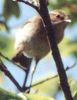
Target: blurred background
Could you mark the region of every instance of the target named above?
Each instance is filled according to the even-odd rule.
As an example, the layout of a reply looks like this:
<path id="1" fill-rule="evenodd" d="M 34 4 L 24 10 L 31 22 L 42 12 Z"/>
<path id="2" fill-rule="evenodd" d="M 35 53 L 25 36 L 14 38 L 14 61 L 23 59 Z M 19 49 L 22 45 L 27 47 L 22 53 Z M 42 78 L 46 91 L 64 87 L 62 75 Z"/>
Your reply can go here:
<path id="1" fill-rule="evenodd" d="M 76 96 L 76 100 L 77 100 L 77 1 L 75 0 L 49 0 L 49 4 L 48 6 L 49 10 L 60 9 L 64 10 L 70 17 L 70 18 L 72 21 L 65 30 L 65 35 L 63 40 L 59 45 L 59 47 L 63 63 L 66 69 L 67 65 L 69 67 L 76 63 L 74 67 L 75 68 L 70 69 L 67 73 L 69 82 L 71 87 L 72 94 L 75 96 Z M 32 8 L 22 3 L 13 2 L 12 0 L 0 0 L 0 52 L 4 54 L 4 55 L 10 59 L 12 58 L 15 53 L 14 47 L 15 35 L 15 34 L 19 27 L 23 25 L 27 20 L 33 16 L 37 15 L 38 13 Z M 63 94 L 61 91 L 60 84 L 59 86 L 59 81 L 58 77 L 51 80 L 47 81 L 42 84 L 40 84 L 32 88 L 32 93 L 34 93 L 48 96 L 56 98 L 54 99 L 56 100 L 63 100 Z M 57 72 L 56 68 L 55 63 L 50 53 L 46 56 L 46 57 L 39 62 L 38 66 L 34 75 L 33 82 L 34 83 L 38 82 L 48 77 L 49 77 L 53 76 L 57 74 Z M 19 68 L 13 64 L 8 61 L 4 60 L 6 59 L 1 58 L 8 69 L 19 83 L 21 86 L 23 83 L 25 73 Z M 12 91 L 18 93 L 18 91 L 14 84 L 1 72 L 0 73 L 0 87 L 4 88 L 7 90 Z M 33 61 L 31 65 L 32 66 L 34 66 L 35 62 Z M 29 80 L 30 81 L 31 74 L 30 73 Z M 29 83 L 28 81 L 27 86 Z"/>

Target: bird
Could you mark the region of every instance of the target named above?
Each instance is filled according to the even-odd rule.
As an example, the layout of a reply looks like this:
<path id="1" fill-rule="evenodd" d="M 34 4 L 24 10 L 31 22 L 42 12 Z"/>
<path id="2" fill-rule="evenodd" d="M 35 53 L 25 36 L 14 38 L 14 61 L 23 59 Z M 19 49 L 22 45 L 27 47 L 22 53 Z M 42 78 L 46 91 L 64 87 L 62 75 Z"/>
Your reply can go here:
<path id="1" fill-rule="evenodd" d="M 19 62 L 24 68 L 25 66 L 25 69 L 29 68 L 30 65 L 33 58 L 35 59 L 36 63 L 36 64 L 43 58 L 51 51 L 48 38 L 46 32 L 44 25 L 44 24 L 41 17 L 39 16 L 41 15 L 37 15 L 27 20 L 22 26 L 20 30 L 16 33 L 15 42 L 15 48 L 16 52 L 14 57 L 11 59 L 15 62 Z M 57 44 L 59 44 L 63 39 L 64 35 L 64 31 L 69 22 L 71 22 L 71 21 L 68 16 L 64 11 L 60 10 L 52 10 L 54 11 L 50 11 L 49 14 L 51 21 L 52 24 L 55 30 L 55 36 Z"/>
<path id="2" fill-rule="evenodd" d="M 52 51 L 52 47 L 51 49 L 50 46 L 47 34 L 46 32 L 48 31 L 45 30 L 45 26 L 41 17 L 39 16 L 41 15 L 37 15 L 29 19 L 24 23 L 20 29 L 16 34 L 15 41 L 15 48 L 16 52 L 14 56 L 12 57 L 12 61 L 17 63 L 21 63 L 19 64 L 22 65 L 23 68 L 25 68 L 26 76 L 25 75 L 26 79 L 27 82 L 28 72 L 30 70 L 30 66 L 32 61 L 32 59 L 36 59 L 35 60 L 36 63 L 34 68 L 33 69 L 31 77 L 29 92 L 30 90 L 33 78 L 33 76 L 37 67 L 38 62 L 43 58 L 50 52 Z M 59 44 L 63 39 L 64 35 L 64 31 L 69 22 L 71 22 L 71 21 L 68 16 L 64 11 L 60 10 L 52 10 L 54 11 L 50 11 L 49 14 L 51 22 L 55 31 L 56 32 L 52 34 L 55 34 L 56 43 Z M 51 32 L 50 34 L 52 35 Z"/>

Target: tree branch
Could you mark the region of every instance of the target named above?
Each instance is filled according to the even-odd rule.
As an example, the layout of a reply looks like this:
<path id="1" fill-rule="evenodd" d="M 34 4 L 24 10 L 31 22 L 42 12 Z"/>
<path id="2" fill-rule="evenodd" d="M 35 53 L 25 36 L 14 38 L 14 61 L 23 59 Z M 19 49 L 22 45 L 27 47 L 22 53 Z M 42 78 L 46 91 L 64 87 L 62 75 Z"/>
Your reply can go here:
<path id="1" fill-rule="evenodd" d="M 50 46 L 52 51 L 52 55 L 55 61 L 57 70 L 59 75 L 60 83 L 61 86 L 65 96 L 66 100 L 73 100 L 70 89 L 67 78 L 64 68 L 63 62 L 62 62 L 59 50 L 56 42 L 55 35 L 55 31 L 51 21 L 50 18 L 48 11 L 48 9 L 45 1 L 47 0 L 39 0 L 40 2 L 40 13 L 39 13 L 42 18 L 43 21 L 45 26 L 46 31 L 48 35 L 49 43 L 50 41 Z"/>
<path id="2" fill-rule="evenodd" d="M 15 1 L 25 3 L 27 5 L 28 5 L 38 11 L 39 11 L 39 7 L 33 4 L 28 1 L 22 0 L 12 0 Z"/>
<path id="3" fill-rule="evenodd" d="M 26 71 L 24 67 L 23 68 L 17 64 L 13 62 L 8 58 L 5 56 L 0 52 L 0 56 L 7 60 L 8 61 L 12 63 L 18 67 L 22 69 L 23 69 L 23 72 L 24 70 L 26 74 L 25 77 L 22 88 L 19 84 L 8 70 L 6 66 L 4 64 L 0 58 L 0 69 L 3 73 L 4 71 L 4 73 L 15 85 L 18 89 L 19 90 L 22 92 L 26 91 L 27 89 L 27 87 L 25 85 L 27 81 L 28 76 L 30 68 L 30 64 L 29 67 Z"/>
<path id="4" fill-rule="evenodd" d="M 14 78 L 10 72 L 9 72 L 7 68 L 3 63 L 1 59 L 0 60 L 0 69 L 3 73 L 4 71 L 4 73 L 15 85 L 18 89 L 18 90 L 23 91 L 19 84 Z"/>

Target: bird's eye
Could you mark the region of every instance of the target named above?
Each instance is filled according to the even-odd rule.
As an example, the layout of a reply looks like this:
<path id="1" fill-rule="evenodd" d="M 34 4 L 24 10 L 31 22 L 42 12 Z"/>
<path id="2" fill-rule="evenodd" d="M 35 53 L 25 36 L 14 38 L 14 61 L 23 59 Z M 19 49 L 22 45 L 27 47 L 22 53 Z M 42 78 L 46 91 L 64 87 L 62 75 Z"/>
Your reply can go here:
<path id="1" fill-rule="evenodd" d="M 62 20 L 64 20 L 64 16 L 62 16 L 58 14 L 56 17 Z"/>
<path id="2" fill-rule="evenodd" d="M 55 16 L 58 18 L 60 18 L 60 15 Z"/>

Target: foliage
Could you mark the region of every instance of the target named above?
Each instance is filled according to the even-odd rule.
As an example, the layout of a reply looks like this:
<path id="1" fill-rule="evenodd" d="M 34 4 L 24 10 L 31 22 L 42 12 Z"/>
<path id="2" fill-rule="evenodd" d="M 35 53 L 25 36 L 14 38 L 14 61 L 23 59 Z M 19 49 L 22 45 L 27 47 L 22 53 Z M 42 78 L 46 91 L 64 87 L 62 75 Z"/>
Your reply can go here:
<path id="1" fill-rule="evenodd" d="M 0 100 L 37 100 L 35 99 L 40 100 L 38 99 L 43 100 L 54 100 L 54 99 L 50 97 L 44 96 L 33 94 L 19 93 L 18 95 L 14 93 L 10 92 L 7 91 L 1 88 L 0 89 Z"/>
<path id="2" fill-rule="evenodd" d="M 14 49 L 11 50 L 12 46 L 13 48 L 14 41 L 13 37 L 12 37 L 9 35 L 4 35 L 0 34 L 0 52 L 1 52 L 6 55 L 6 56 L 11 57 L 11 55 L 14 53 Z"/>
<path id="3" fill-rule="evenodd" d="M 22 98 L 13 93 L 7 91 L 1 88 L 0 89 L 0 100 L 24 100 Z"/>
<path id="4" fill-rule="evenodd" d="M 51 97 L 43 96 L 35 94 L 28 94 L 27 96 L 26 94 L 27 100 L 40 100 L 38 99 L 43 100 L 53 100 L 55 99 Z"/>
<path id="5" fill-rule="evenodd" d="M 41 93 L 41 90 L 38 94 L 38 92 L 40 89 L 43 90 L 44 89 L 44 92 L 48 90 L 47 89 L 46 87 L 50 87 L 50 81 L 51 81 L 52 87 L 51 88 L 54 88 L 52 89 L 51 90 L 50 92 L 50 89 L 49 90 L 50 93 L 51 91 L 53 93 L 55 88 L 57 87 L 55 84 L 57 81 L 59 86 L 59 82 L 58 77 L 53 79 L 52 80 L 46 81 L 46 83 L 40 84 L 39 85 L 34 87 L 34 89 L 38 89 L 37 90 L 34 94 L 30 93 L 32 94 L 28 94 L 24 92 L 25 93 L 20 93 L 16 94 L 11 92 L 9 92 L 1 88 L 0 89 L 0 100 L 40 100 L 38 99 L 43 100 L 55 100 L 54 97 L 50 96 L 52 95 L 48 96 L 42 96 L 46 94 Z M 74 98 L 74 100 L 77 100 L 77 81 L 74 79 L 69 78 L 69 81 L 71 89 L 72 95 Z M 47 85 L 45 84 L 48 83 Z M 42 87 L 43 89 L 41 89 Z M 57 90 L 56 91 L 57 93 Z"/>
<path id="6" fill-rule="evenodd" d="M 35 93 L 39 94 L 42 94 L 50 96 L 55 96 L 58 91 L 59 86 L 59 82 L 58 78 L 58 77 L 51 80 L 45 82 L 41 84 L 37 85 L 32 88 L 33 91 L 38 91 Z M 43 80 L 42 78 L 40 81 Z M 52 85 L 51 86 L 51 84 L 52 84 Z"/>
<path id="7" fill-rule="evenodd" d="M 77 43 L 77 40 L 72 40 L 68 38 L 64 38 L 63 40 L 59 45 L 60 50 L 63 57 L 64 56 L 71 55 L 71 54 L 75 56 L 76 58 L 77 54 L 76 56 L 77 52 L 77 45 L 76 47 Z M 66 49 L 67 47 L 67 51 Z"/>
<path id="8" fill-rule="evenodd" d="M 4 3 L 3 11 L 3 15 L 5 19 L 5 20 L 9 20 L 9 18 L 13 15 L 17 17 L 21 16 L 20 15 L 20 11 L 18 3 L 16 3 L 11 0 L 5 0 Z"/>
<path id="9" fill-rule="evenodd" d="M 58 9 L 62 9 L 68 12 L 72 20 L 72 24 L 77 22 L 77 18 L 76 20 L 77 16 L 77 1 L 75 0 L 49 0 L 49 8 Z"/>
<path id="10" fill-rule="evenodd" d="M 9 29 L 7 25 L 4 21 L 0 21 L 0 32 L 10 31 L 9 30 Z"/>

